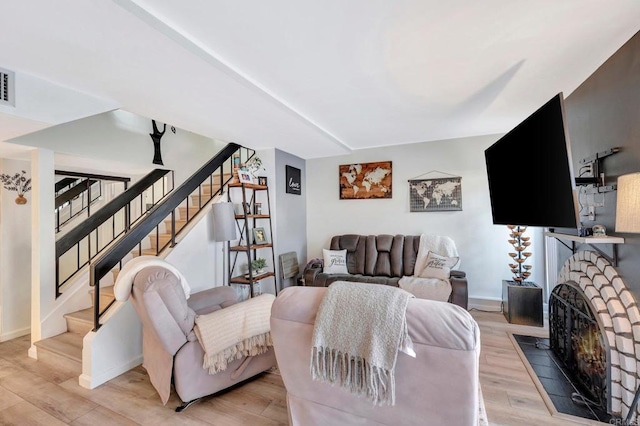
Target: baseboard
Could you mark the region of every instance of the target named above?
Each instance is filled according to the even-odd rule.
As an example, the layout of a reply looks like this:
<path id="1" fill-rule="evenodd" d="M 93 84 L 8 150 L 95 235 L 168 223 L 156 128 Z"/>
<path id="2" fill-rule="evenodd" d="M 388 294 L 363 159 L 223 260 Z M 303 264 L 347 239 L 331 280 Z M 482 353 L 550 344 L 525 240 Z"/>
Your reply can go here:
<path id="1" fill-rule="evenodd" d="M 30 334 L 31 330 L 30 326 L 24 328 L 5 333 L 1 334 L 0 335 L 0 342 L 4 342 L 10 340 Z"/>
<path id="2" fill-rule="evenodd" d="M 481 311 L 489 311 L 502 312 L 502 300 L 495 298 L 469 297 L 468 302 L 468 310 L 475 309 Z M 548 320 L 548 304 L 543 302 L 543 316 L 544 320 Z"/>
<path id="3" fill-rule="evenodd" d="M 125 363 L 115 367 L 97 376 L 93 376 L 82 373 L 79 377 L 79 385 L 84 388 L 89 389 L 93 389 L 102 384 L 124 373 L 141 364 L 142 364 L 143 358 L 142 354 Z"/>
<path id="4" fill-rule="evenodd" d="M 468 302 L 468 309 L 470 310 L 475 309 L 481 311 L 502 312 L 502 300 L 497 298 L 469 297 Z"/>

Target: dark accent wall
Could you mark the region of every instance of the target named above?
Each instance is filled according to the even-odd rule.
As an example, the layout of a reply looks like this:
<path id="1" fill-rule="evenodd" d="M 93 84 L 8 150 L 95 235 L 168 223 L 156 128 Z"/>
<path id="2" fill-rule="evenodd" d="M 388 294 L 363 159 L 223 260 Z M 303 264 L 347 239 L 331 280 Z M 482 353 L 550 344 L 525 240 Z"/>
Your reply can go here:
<path id="1" fill-rule="evenodd" d="M 277 203 L 275 227 L 274 231 L 277 237 L 276 254 L 276 262 L 279 262 L 279 255 L 291 251 L 296 252 L 301 273 L 307 261 L 307 238 L 306 181 L 306 160 L 275 148 L 275 192 L 275 199 L 271 201 Z M 286 168 L 287 164 L 301 170 L 301 178 L 302 188 L 300 194 L 287 193 Z M 295 285 L 295 279 L 281 280 L 281 269 L 278 265 L 276 271 L 279 288 Z"/>
<path id="2" fill-rule="evenodd" d="M 574 171 L 577 176 L 580 167 L 579 160 L 613 147 L 620 147 L 622 151 L 603 160 L 603 166 L 608 184 L 615 183 L 618 176 L 628 173 L 640 171 L 640 31 L 612 56 L 565 100 L 565 110 L 572 151 Z M 625 244 L 618 246 L 619 261 L 617 269 L 636 299 L 640 301 L 640 234 L 615 234 L 625 238 Z M 597 223 L 606 226 L 608 234 L 614 234 L 615 220 L 616 192 L 611 192 L 604 195 L 604 207 L 596 207 L 596 220 L 592 222 L 582 217 L 583 226 L 592 226 Z M 560 246 L 559 251 L 561 265 L 571 252 Z M 611 254 L 610 244 L 600 246 L 606 253 Z"/>

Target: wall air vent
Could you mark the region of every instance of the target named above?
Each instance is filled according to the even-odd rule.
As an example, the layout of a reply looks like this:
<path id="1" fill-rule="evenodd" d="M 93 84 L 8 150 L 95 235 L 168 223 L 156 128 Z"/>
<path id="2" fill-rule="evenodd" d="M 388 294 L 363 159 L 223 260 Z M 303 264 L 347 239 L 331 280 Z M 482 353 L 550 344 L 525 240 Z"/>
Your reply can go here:
<path id="1" fill-rule="evenodd" d="M 0 69 L 0 105 L 15 106 L 14 87 L 15 87 L 14 82 L 15 76 L 14 72 L 1 68 Z"/>

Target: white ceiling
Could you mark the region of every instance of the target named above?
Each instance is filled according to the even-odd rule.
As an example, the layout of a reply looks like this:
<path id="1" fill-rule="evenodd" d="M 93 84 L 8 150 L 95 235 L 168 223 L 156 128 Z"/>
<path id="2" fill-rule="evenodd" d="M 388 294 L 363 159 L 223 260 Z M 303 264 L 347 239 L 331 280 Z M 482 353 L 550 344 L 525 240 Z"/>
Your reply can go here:
<path id="1" fill-rule="evenodd" d="M 35 96 L 23 98 L 17 93 L 16 107 L 22 105 L 21 113 L 0 107 L 0 141 L 28 131 L 30 122 L 35 129 L 119 107 L 212 138 L 235 142 L 255 148 L 275 147 L 306 158 L 336 155 L 362 148 L 506 132 L 558 92 L 568 95 L 640 29 L 640 2 L 636 0 L 484 0 L 348 0 L 287 1 L 153 0 L 15 0 L 3 3 L 0 18 L 0 65 L 36 82 L 44 81 L 61 88 L 52 99 L 60 103 L 57 109 Z M 24 112 L 26 102 L 31 110 L 52 110 L 51 114 Z"/>

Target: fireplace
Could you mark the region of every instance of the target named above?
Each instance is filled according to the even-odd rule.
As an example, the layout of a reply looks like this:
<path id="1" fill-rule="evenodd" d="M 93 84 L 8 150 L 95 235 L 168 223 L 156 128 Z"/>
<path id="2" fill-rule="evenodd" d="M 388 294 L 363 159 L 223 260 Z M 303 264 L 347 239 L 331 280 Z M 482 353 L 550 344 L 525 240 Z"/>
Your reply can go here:
<path id="1" fill-rule="evenodd" d="M 588 403 L 603 410 L 610 411 L 608 404 L 608 386 L 610 369 L 608 365 L 608 356 L 609 350 L 601 332 L 601 328 L 587 298 L 579 287 L 569 283 L 563 283 L 554 288 L 549 301 L 550 323 L 550 345 L 551 349 L 569 375 L 572 382 Z"/>
<path id="2" fill-rule="evenodd" d="M 558 276 L 558 284 L 553 290 L 549 302 L 550 343 L 555 355 L 567 364 L 568 369 L 575 373 L 574 382 L 587 398 L 597 405 L 602 405 L 610 415 L 626 418 L 639 385 L 638 374 L 640 370 L 640 312 L 634 298 L 615 269 L 607 259 L 593 251 L 578 251 L 565 262 Z"/>

